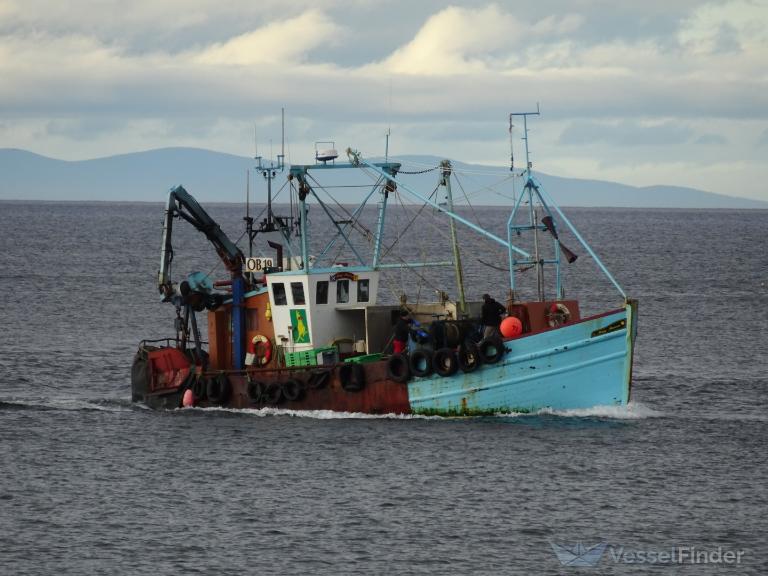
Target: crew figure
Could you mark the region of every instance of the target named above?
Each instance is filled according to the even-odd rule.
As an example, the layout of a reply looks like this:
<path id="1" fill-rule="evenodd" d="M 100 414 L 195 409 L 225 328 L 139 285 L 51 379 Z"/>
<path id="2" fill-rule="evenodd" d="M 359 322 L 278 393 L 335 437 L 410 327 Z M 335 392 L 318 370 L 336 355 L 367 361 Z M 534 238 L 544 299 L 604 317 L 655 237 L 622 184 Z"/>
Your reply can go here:
<path id="1" fill-rule="evenodd" d="M 502 314 L 506 312 L 506 308 L 494 299 L 488 294 L 484 294 L 483 297 L 484 302 L 481 311 L 481 322 L 483 326 L 483 337 L 486 338 L 493 336 L 500 336 L 499 328 L 502 318 Z"/>
<path id="2" fill-rule="evenodd" d="M 399 319 L 395 325 L 393 341 L 393 352 L 396 354 L 404 353 L 407 349 L 408 341 L 412 319 L 408 311 L 404 309 L 402 309 L 399 314 Z"/>

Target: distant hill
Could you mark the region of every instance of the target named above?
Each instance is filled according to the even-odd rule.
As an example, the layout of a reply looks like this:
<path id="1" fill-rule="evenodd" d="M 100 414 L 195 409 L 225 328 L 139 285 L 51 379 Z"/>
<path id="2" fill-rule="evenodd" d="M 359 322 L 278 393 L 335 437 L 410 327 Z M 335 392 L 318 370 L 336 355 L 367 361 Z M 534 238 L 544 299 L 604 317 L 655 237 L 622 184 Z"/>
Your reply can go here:
<path id="1" fill-rule="evenodd" d="M 192 148 L 167 148 L 82 161 L 64 161 L 49 158 L 19 149 L 0 149 L 0 200 L 92 201 L 145 201 L 162 202 L 168 189 L 178 184 L 184 185 L 198 200 L 206 202 L 242 202 L 245 196 L 246 172 L 254 164 L 251 158 Z M 564 178 L 537 172 L 538 179 L 559 204 L 566 206 L 670 208 L 768 208 L 768 202 L 732 197 L 683 187 L 667 186 L 636 187 L 604 181 Z M 508 181 L 503 188 L 485 189 L 501 181 L 509 171 L 502 167 L 491 167 L 453 162 L 461 183 L 474 205 L 508 205 L 512 192 Z M 402 156 L 395 159 L 404 163 L 404 170 L 417 171 L 419 166 L 435 166 L 440 159 L 433 156 Z M 437 176 L 433 171 L 425 174 L 406 177 L 414 188 L 428 194 L 434 189 Z M 264 201 L 265 185 L 260 174 L 251 172 L 251 189 L 255 201 Z M 359 197 L 354 191 L 339 189 L 339 201 L 350 202 Z M 458 204 L 463 203 L 463 195 L 458 190 L 453 194 Z M 355 174 L 345 174 L 340 178 L 347 183 Z M 274 183 L 277 190 L 284 181 L 281 177 Z"/>

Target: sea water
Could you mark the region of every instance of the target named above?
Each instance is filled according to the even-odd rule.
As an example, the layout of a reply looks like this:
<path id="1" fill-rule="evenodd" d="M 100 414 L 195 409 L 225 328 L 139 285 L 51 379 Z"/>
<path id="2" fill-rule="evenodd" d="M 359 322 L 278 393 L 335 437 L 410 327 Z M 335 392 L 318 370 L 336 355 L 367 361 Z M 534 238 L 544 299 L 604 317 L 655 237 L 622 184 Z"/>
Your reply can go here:
<path id="1" fill-rule="evenodd" d="M 4 202 L 0 212 L 0 574 L 330 574 L 768 574 L 767 530 L 768 424 L 767 211 L 717 211 L 582 209 L 567 212 L 628 294 L 641 302 L 631 405 L 624 407 L 458 419 L 263 410 L 196 409 L 156 412 L 130 403 L 130 365 L 139 340 L 173 335 L 174 307 L 160 303 L 156 287 L 163 209 L 162 204 Z M 408 225 L 416 209 L 399 207 L 386 226 L 399 241 L 384 261 L 451 259 L 445 224 Z M 509 280 L 502 249 L 461 231 L 460 236 L 469 298 L 488 292 L 503 301 Z M 581 258 L 563 271 L 566 295 L 580 300 L 585 315 L 619 304 L 622 298 L 563 227 L 562 238 Z M 439 288 L 456 295 L 450 268 L 390 272 L 382 283 L 379 300 L 393 302 L 405 290 L 410 302 L 433 300 Z M 226 277 L 209 244 L 187 225 L 176 224 L 174 278 L 195 270 Z M 210 211 L 234 240 L 243 233 L 241 206 L 216 205 Z M 477 208 L 463 212 L 502 236 L 508 209 Z M 311 248 L 318 255 L 330 232 L 313 206 Z M 355 257 L 341 242 L 330 252 L 335 259 Z M 369 210 L 360 225 L 373 230 L 376 210 Z"/>

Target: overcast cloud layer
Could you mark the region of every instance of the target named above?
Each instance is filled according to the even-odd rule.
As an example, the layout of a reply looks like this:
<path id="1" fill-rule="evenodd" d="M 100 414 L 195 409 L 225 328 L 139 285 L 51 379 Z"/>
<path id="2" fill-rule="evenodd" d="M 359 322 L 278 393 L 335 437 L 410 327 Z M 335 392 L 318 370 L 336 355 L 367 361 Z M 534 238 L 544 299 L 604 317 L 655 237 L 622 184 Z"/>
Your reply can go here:
<path id="1" fill-rule="evenodd" d="M 270 138 L 278 146 L 280 107 L 286 107 L 288 155 L 295 162 L 310 162 L 315 140 L 335 140 L 339 149 L 350 145 L 371 156 L 383 154 L 386 129 L 392 126 L 391 150 L 397 154 L 436 154 L 465 161 L 505 165 L 509 156 L 508 112 L 533 110 L 540 101 L 543 117 L 532 122 L 534 160 L 538 169 L 557 175 L 613 180 L 636 185 L 673 184 L 768 201 L 768 0 L 715 2 L 646 0 L 642 3 L 586 0 L 522 2 L 460 2 L 450 6 L 434 1 L 292 1 L 134 0 L 130 3 L 114 0 L 0 0 L 0 147 L 16 147 L 63 159 L 81 159 L 167 146 L 196 146 L 244 155 L 254 153 L 254 124 L 262 153 L 268 155 Z"/>

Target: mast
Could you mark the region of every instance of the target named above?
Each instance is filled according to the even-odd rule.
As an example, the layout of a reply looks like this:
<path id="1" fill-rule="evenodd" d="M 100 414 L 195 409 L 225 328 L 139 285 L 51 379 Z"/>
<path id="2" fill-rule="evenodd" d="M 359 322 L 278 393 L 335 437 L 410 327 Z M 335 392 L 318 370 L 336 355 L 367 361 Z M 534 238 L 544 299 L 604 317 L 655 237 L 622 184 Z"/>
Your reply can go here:
<path id="1" fill-rule="evenodd" d="M 386 211 L 389 192 L 395 190 L 395 186 L 390 182 L 383 183 L 382 199 L 379 203 L 377 230 L 375 240 L 372 266 L 374 269 L 378 268 L 381 252 L 382 239 L 383 239 L 385 223 Z"/>
<path id="2" fill-rule="evenodd" d="M 510 144 L 512 148 L 513 116 L 523 116 L 523 134 L 522 139 L 525 144 L 525 156 L 526 164 L 525 169 L 526 183 L 523 190 L 517 200 L 513 200 L 514 207 L 507 222 L 508 253 L 510 280 L 510 299 L 515 300 L 515 267 L 519 264 L 531 264 L 535 266 L 537 271 L 537 291 L 539 300 L 543 300 L 543 267 L 544 263 L 539 254 L 538 230 L 543 227 L 538 224 L 538 216 L 534 207 L 534 186 L 531 171 L 532 166 L 528 142 L 528 135 L 527 120 L 528 116 L 537 116 L 541 113 L 537 102 L 537 110 L 533 112 L 509 113 L 509 122 Z M 512 237 L 514 232 L 518 232 L 522 229 L 532 230 L 534 234 L 534 252 L 533 257 L 529 256 L 523 260 L 516 259 L 513 249 Z M 514 219 L 524 199 L 528 201 L 529 222 L 527 226 L 514 225 Z M 513 153 L 510 152 L 510 169 L 514 171 L 514 162 Z"/>
<path id="3" fill-rule="evenodd" d="M 459 313 L 463 316 L 466 312 L 466 304 L 463 277 L 463 272 L 461 263 L 460 252 L 457 239 L 456 226 L 454 219 L 449 219 L 454 264 L 459 300 Z M 451 185 L 451 174 L 452 170 L 450 161 L 446 159 L 441 162 L 441 177 L 440 184 L 445 187 L 446 192 L 447 208 L 453 214 L 454 208 Z"/>

